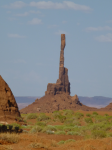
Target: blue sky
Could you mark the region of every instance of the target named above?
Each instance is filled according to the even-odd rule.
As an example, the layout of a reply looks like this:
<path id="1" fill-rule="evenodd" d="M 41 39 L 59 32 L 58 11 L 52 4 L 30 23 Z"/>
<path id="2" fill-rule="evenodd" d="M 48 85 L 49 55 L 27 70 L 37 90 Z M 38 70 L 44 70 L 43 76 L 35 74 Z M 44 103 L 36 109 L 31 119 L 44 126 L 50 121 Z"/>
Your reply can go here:
<path id="1" fill-rule="evenodd" d="M 60 35 L 65 32 L 66 36 L 66 44 L 64 56 L 65 56 L 65 65 L 68 69 L 68 74 L 71 85 L 71 95 L 88 96 L 90 97 L 95 96 L 101 96 L 112 97 L 112 0 L 104 1 L 106 0 L 96 0 L 92 1 L 88 0 L 67 0 L 69 1 L 55 0 L 51 1 L 29 0 L 18 1 L 14 0 L 1 0 L 0 3 L 0 73 L 12 90 L 13 94 L 16 96 L 43 96 L 47 88 L 47 83 L 55 83 L 58 78 L 59 64 L 60 50 L 60 46 L 61 42 Z"/>

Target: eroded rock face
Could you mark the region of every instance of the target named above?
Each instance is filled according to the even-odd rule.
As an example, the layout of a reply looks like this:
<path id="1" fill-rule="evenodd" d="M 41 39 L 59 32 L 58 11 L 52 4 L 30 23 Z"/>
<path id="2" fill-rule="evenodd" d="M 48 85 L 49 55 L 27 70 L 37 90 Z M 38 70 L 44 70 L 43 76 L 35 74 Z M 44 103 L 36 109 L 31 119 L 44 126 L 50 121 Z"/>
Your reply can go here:
<path id="1" fill-rule="evenodd" d="M 5 121 L 10 118 L 10 119 L 14 119 L 16 117 L 20 117 L 20 113 L 18 109 L 18 107 L 12 92 L 8 85 L 3 79 L 0 75 L 0 122 L 1 120 L 5 120 Z"/>
<path id="2" fill-rule="evenodd" d="M 47 88 L 47 92 L 46 90 L 45 95 L 54 95 L 59 94 L 66 93 L 70 95 L 70 83 L 68 79 L 68 69 L 64 67 L 64 55 L 65 41 L 65 34 L 61 34 L 61 47 L 60 56 L 59 71 L 59 78 L 56 83 L 52 84 L 53 83 L 48 83 Z"/>

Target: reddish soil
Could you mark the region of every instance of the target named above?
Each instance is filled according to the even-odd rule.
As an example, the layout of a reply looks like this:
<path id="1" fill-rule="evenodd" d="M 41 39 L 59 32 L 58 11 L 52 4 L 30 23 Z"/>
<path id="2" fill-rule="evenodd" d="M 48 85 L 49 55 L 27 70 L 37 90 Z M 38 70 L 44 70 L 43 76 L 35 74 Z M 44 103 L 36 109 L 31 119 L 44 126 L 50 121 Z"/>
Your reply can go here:
<path id="1" fill-rule="evenodd" d="M 55 135 L 37 134 L 32 135 L 28 134 L 22 134 L 24 133 L 20 134 L 20 139 L 18 143 L 14 144 L 10 144 L 10 148 L 12 148 L 14 150 L 46 150 L 44 149 L 51 150 L 69 150 L 112 150 L 112 138 L 96 139 L 97 140 L 93 139 L 83 140 L 83 138 L 79 136 L 61 135 Z M 76 140 L 76 142 L 72 142 L 65 144 L 60 145 L 60 146 L 56 144 L 58 142 L 64 140 L 69 140 L 67 139 L 72 139 Z M 32 148 L 31 144 L 35 144 L 33 143 L 41 143 L 43 148 Z M 4 143 L 6 142 L 0 144 L 0 150 L 11 150 L 7 148 L 4 148 L 4 144 Z M 8 142 L 8 146 L 7 143 L 5 145 L 9 147 L 9 143 Z"/>

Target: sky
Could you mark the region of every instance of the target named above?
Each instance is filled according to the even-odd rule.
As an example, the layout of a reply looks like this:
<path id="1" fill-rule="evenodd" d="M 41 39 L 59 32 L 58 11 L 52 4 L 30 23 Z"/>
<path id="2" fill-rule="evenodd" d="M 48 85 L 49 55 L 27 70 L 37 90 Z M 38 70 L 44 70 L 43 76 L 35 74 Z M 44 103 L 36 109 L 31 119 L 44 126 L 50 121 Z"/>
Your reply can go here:
<path id="1" fill-rule="evenodd" d="M 8 84 L 12 91 L 15 96 L 43 96 L 47 88 L 47 83 L 55 83 L 58 78 L 59 74 L 59 62 L 60 52 L 61 38 L 61 34 L 66 34 L 66 46 L 64 52 L 65 63 L 64 65 L 68 70 L 68 74 L 70 83 L 71 91 L 71 96 L 76 94 L 79 96 L 89 96 L 87 97 L 99 96 L 112 97 L 112 0 L 104 1 L 106 0 L 96 0 L 92 1 L 88 0 L 69 0 L 65 1 L 61 0 L 44 1 L 36 0 L 24 0 L 20 1 L 12 0 L 1 0 L 0 3 L 0 74 L 3 78 Z"/>

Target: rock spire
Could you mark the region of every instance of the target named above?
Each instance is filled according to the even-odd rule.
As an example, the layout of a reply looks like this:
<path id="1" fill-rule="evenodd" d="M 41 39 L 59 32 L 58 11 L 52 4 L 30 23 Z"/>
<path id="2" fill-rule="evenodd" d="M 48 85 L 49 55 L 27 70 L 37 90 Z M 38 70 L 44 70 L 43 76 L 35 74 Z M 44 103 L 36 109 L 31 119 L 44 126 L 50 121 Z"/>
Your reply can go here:
<path id="1" fill-rule="evenodd" d="M 68 69 L 64 67 L 64 55 L 65 41 L 65 34 L 61 34 L 61 48 L 60 55 L 59 70 L 59 78 L 56 83 L 52 84 L 53 83 L 48 83 L 47 88 L 47 92 L 46 90 L 45 95 L 54 95 L 59 94 L 66 93 L 70 95 L 70 83 L 68 79 Z"/>

